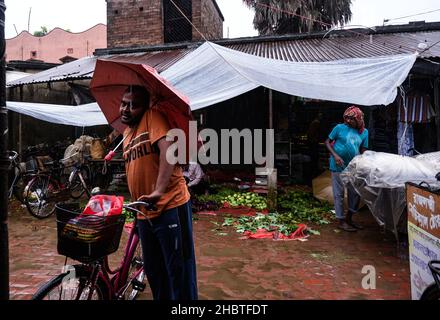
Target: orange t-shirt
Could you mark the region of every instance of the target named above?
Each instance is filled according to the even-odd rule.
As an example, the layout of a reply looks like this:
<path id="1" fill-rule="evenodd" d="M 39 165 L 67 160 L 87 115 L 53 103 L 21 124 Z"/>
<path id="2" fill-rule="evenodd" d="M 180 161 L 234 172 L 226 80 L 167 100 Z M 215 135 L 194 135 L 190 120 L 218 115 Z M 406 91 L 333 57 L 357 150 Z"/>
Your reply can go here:
<path id="1" fill-rule="evenodd" d="M 148 195 L 154 191 L 159 171 L 159 149 L 156 142 L 167 135 L 170 128 L 166 119 L 158 110 L 148 109 L 144 114 L 138 125 L 133 128 L 128 127 L 124 132 L 125 139 L 123 145 L 124 150 L 123 154 L 126 169 L 128 186 L 132 199 L 135 200 L 144 195 Z M 171 209 L 184 204 L 189 201 L 190 195 L 183 176 L 182 169 L 176 165 L 170 178 L 168 186 L 165 193 L 156 204 L 158 211 L 144 211 L 150 219 L 156 217 L 163 211 Z M 139 219 L 145 218 L 139 215 Z"/>

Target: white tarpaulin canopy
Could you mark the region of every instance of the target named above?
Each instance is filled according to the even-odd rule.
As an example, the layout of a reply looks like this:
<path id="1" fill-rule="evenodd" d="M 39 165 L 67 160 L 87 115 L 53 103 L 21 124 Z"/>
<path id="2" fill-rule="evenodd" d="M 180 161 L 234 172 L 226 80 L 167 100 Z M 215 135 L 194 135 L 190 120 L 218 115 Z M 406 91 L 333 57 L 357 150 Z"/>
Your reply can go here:
<path id="1" fill-rule="evenodd" d="M 417 58 L 417 54 L 339 60 L 330 62 L 316 62 L 302 63 L 264 58 L 230 49 L 209 42 L 208 41 L 160 74 L 190 99 L 192 111 L 233 98 L 261 86 L 288 94 L 307 98 L 325 100 L 368 106 L 373 105 L 388 105 L 395 100 L 398 88 L 407 77 Z M 68 106 L 37 104 L 30 104 L 19 102 L 7 102 L 8 109 L 46 121 L 77 126 L 89 126 L 107 124 L 104 117 L 96 103 L 78 106 Z"/>
<path id="2" fill-rule="evenodd" d="M 97 103 L 93 103 L 76 106 L 45 104 L 18 102 L 7 101 L 7 109 L 20 113 L 45 121 L 60 124 L 84 127 L 88 126 L 105 125 L 108 123 Z"/>
<path id="3" fill-rule="evenodd" d="M 212 43 L 207 42 L 186 56 L 161 74 L 190 99 L 192 110 L 196 110 L 210 105 L 224 101 L 261 86 L 292 95 L 308 98 L 349 103 L 367 106 L 376 105 L 387 105 L 395 101 L 398 86 L 403 83 L 416 60 L 418 54 L 389 56 L 381 57 L 348 59 L 329 62 L 312 62 L 306 63 L 269 59 L 256 56 L 223 47 Z"/>

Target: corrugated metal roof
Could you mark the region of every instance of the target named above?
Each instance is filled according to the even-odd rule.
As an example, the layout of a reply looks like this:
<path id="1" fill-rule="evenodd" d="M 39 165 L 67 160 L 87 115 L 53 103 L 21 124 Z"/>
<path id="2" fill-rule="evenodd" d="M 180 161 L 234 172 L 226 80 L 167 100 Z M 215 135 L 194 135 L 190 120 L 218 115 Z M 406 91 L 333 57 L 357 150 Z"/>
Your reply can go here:
<path id="1" fill-rule="evenodd" d="M 26 77 L 13 81 L 7 83 L 8 88 L 9 87 L 25 84 L 48 82 L 59 81 L 64 81 L 76 79 L 88 79 L 92 77 L 96 62 L 96 57 L 85 57 L 68 63 L 34 74 L 30 76 Z"/>
<path id="2" fill-rule="evenodd" d="M 87 57 L 47 70 L 43 71 L 15 81 L 8 82 L 6 86 L 11 87 L 20 85 L 58 81 L 62 81 L 86 79 L 92 79 L 97 57 Z M 160 52 L 137 53 L 113 55 L 106 55 L 98 57 L 101 59 L 115 60 L 119 61 L 140 63 L 152 66 L 159 72 L 161 72 L 166 69 L 179 60 L 191 51 L 190 49 L 181 49 L 172 51 Z"/>
<path id="3" fill-rule="evenodd" d="M 11 71 L 7 70 L 6 73 L 6 82 L 8 82 L 20 79 L 28 76 L 32 74 L 24 72 L 16 71 Z"/>
<path id="4" fill-rule="evenodd" d="M 126 54 L 110 55 L 101 56 L 98 58 L 103 59 L 112 60 L 125 62 L 129 62 L 140 63 L 148 65 L 156 69 L 159 73 L 165 70 L 175 63 L 181 59 L 187 54 L 193 50 L 189 49 L 180 49 L 178 50 L 157 52 L 137 53 Z"/>
<path id="5" fill-rule="evenodd" d="M 265 42 L 225 44 L 225 46 L 235 50 L 268 58 L 302 62 L 320 62 L 352 58 L 360 58 L 389 55 L 408 53 L 413 53 L 417 50 L 420 43 L 425 43 L 429 46 L 440 40 L 440 31 L 434 31 L 430 32 L 422 32 L 391 34 L 365 35 L 357 35 L 350 37 L 302 39 L 296 40 L 264 41 Z M 425 57 L 440 57 L 440 43 L 421 55 Z"/>
<path id="6" fill-rule="evenodd" d="M 361 58 L 409 53 L 413 53 L 417 50 L 420 43 L 425 43 L 428 47 L 440 40 L 440 30 L 432 31 L 373 34 L 358 34 L 340 37 L 311 37 L 291 38 L 283 36 L 277 37 L 257 37 L 245 39 L 223 40 L 217 42 L 223 46 L 250 54 L 268 58 L 302 62 L 321 62 L 352 58 Z M 157 50 L 162 47 L 155 46 L 153 51 L 146 48 L 142 53 L 142 49 L 136 48 L 134 53 L 127 52 L 127 48 L 121 50 L 121 54 L 112 54 L 100 55 L 98 58 L 130 62 L 138 62 L 152 66 L 160 72 L 164 71 L 196 48 L 202 43 L 189 43 L 185 45 L 180 44 L 174 50 L 173 46 L 162 46 L 163 50 Z M 88 57 L 50 69 L 16 81 L 8 83 L 8 86 L 16 86 L 22 84 L 78 79 L 88 79 L 92 78 L 97 57 Z M 440 57 L 440 43 L 422 54 L 423 57 Z M 117 52 L 119 49 L 111 49 L 111 52 Z M 100 53 L 104 53 L 108 50 L 104 49 Z"/>

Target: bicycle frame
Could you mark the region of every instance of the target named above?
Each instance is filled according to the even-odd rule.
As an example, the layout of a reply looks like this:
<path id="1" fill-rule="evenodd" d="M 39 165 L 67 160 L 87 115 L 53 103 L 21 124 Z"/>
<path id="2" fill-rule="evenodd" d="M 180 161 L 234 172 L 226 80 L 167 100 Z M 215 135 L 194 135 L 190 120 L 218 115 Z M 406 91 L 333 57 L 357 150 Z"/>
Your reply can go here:
<path id="1" fill-rule="evenodd" d="M 53 183 L 55 183 L 55 187 L 60 191 L 68 191 L 72 182 L 73 182 L 75 177 L 78 176 L 80 180 L 82 186 L 85 190 L 87 188 L 87 184 L 81 172 L 82 166 L 78 166 L 74 165 L 74 170 L 70 173 L 67 184 L 61 183 L 61 176 L 60 172 L 66 167 L 57 167 L 54 169 L 44 173 L 39 173 L 31 174 L 32 178 L 27 185 L 30 185 L 33 181 L 39 177 L 48 177 L 47 180 Z"/>
<path id="2" fill-rule="evenodd" d="M 107 284 L 107 287 L 112 289 L 108 293 L 110 297 L 120 299 L 128 288 L 129 282 L 127 282 L 128 278 L 128 272 L 130 268 L 131 263 L 139 243 L 139 237 L 137 231 L 137 219 L 136 217 L 131 229 L 127 243 L 125 247 L 124 254 L 119 267 L 115 270 L 111 270 L 108 261 L 108 257 L 105 257 L 103 266 L 102 270 L 100 274 L 101 279 Z M 142 266 L 136 273 L 133 278 L 135 279 L 143 270 Z"/>
<path id="3" fill-rule="evenodd" d="M 65 188 L 65 186 L 59 181 L 58 176 L 54 175 L 49 172 L 50 173 L 38 173 L 30 175 L 32 176 L 32 177 L 27 184 L 25 191 L 28 187 L 29 186 L 35 181 L 35 179 L 42 177 L 47 177 L 47 180 L 49 184 L 51 182 L 56 184 L 54 186 L 59 190 L 64 190 Z"/>

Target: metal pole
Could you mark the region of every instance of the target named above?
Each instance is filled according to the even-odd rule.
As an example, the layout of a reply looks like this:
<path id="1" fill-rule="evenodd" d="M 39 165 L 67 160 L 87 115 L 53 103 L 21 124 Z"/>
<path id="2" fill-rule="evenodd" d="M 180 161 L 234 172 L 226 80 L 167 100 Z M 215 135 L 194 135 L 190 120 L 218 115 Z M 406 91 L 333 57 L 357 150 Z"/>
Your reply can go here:
<path id="1" fill-rule="evenodd" d="M 269 91 L 269 129 L 273 129 L 273 92 L 270 88 Z"/>
<path id="2" fill-rule="evenodd" d="M 22 136 L 23 138 L 22 131 L 22 115 L 21 112 L 18 116 L 18 127 L 19 125 L 18 132 L 18 145 L 19 161 L 23 161 L 22 155 L 23 149 L 23 143 Z"/>
<path id="3" fill-rule="evenodd" d="M 30 32 L 30 26 L 31 12 L 32 7 L 31 6 L 29 10 L 28 21 L 28 30 L 26 31 Z"/>
<path id="4" fill-rule="evenodd" d="M 7 152 L 8 138 L 8 115 L 6 107 L 6 94 L 5 59 L 5 34 L 4 30 L 5 26 L 5 12 L 6 8 L 4 0 L 0 0 L 0 86 L 0 300 L 9 300 L 9 257 L 8 234 L 8 202 L 7 185 L 9 161 Z"/>
<path id="5" fill-rule="evenodd" d="M 438 76 L 435 80 L 434 85 L 434 101 L 436 116 L 435 118 L 437 135 L 437 150 L 440 150 L 440 79 Z"/>

